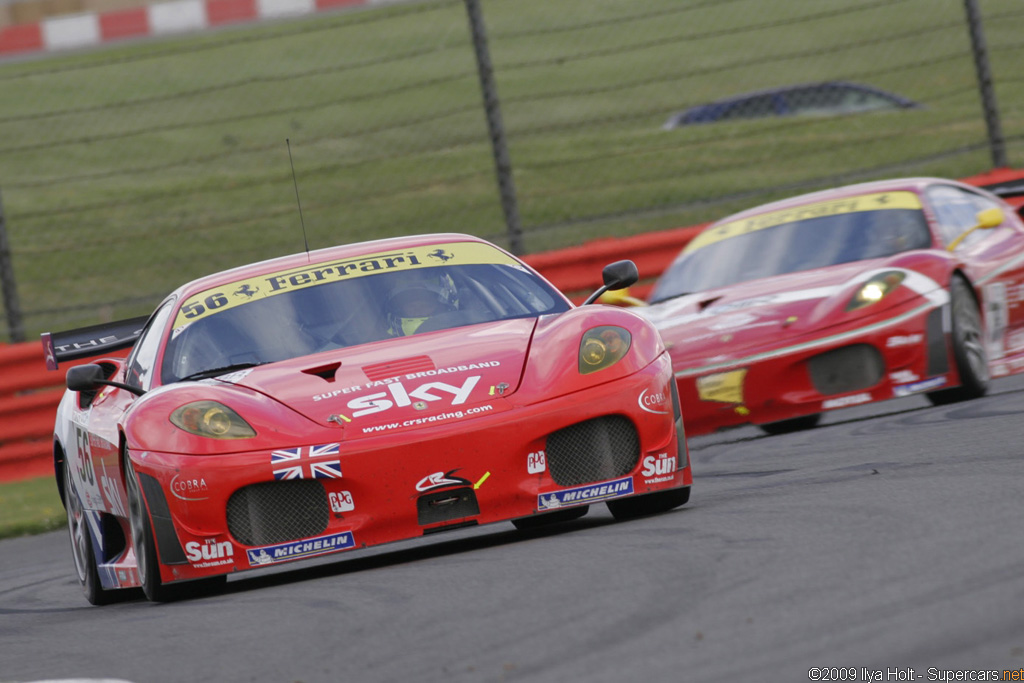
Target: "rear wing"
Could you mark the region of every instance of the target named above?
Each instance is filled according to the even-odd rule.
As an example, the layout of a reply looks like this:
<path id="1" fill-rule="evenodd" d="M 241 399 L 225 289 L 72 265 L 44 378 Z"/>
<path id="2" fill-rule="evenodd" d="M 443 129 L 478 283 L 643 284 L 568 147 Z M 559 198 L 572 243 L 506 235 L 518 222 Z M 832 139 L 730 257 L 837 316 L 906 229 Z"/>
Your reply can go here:
<path id="1" fill-rule="evenodd" d="M 79 328 L 57 333 L 45 333 L 41 335 L 47 370 L 57 370 L 60 361 L 69 361 L 96 356 L 131 347 L 139 337 L 149 316 L 144 316 L 125 320 Z"/>

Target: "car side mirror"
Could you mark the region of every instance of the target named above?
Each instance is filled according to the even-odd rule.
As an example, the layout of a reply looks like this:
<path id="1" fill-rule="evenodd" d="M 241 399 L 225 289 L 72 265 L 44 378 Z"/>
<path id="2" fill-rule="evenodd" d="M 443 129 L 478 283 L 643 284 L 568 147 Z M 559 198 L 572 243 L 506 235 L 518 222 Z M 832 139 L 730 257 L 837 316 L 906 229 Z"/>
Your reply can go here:
<path id="1" fill-rule="evenodd" d="M 584 301 L 583 305 L 591 304 L 607 291 L 623 289 L 636 283 L 639 279 L 639 274 L 635 263 L 630 260 L 621 260 L 605 266 L 602 272 L 603 286 L 597 290 Z"/>
<path id="2" fill-rule="evenodd" d="M 633 261 L 629 260 L 621 260 L 608 265 L 603 269 L 602 274 L 604 285 L 607 290 L 617 290 L 626 288 L 636 283 L 639 279 L 639 275 L 637 267 Z"/>
<path id="3" fill-rule="evenodd" d="M 978 212 L 976 216 L 976 224 L 961 234 L 947 246 L 947 250 L 951 252 L 970 234 L 976 230 L 981 229 L 989 229 L 1001 226 L 1004 220 L 1004 215 L 1002 209 L 998 207 L 995 207 Z"/>
<path id="4" fill-rule="evenodd" d="M 1003 223 L 1004 217 L 1002 209 L 996 207 L 980 211 L 976 216 L 977 228 L 986 229 L 997 227 Z"/>
<path id="5" fill-rule="evenodd" d="M 94 364 L 87 364 L 70 368 L 67 372 L 66 377 L 66 384 L 68 389 L 77 392 L 85 392 L 94 391 L 99 387 L 101 382 L 106 379 L 104 370 L 100 365 Z"/>
<path id="6" fill-rule="evenodd" d="M 132 386 L 119 382 L 111 381 L 106 378 L 107 374 L 101 364 L 87 364 L 70 368 L 66 375 L 66 385 L 69 390 L 77 392 L 87 392 L 96 391 L 101 386 L 110 386 L 123 389 L 137 396 L 141 396 L 145 393 L 141 388 Z"/>

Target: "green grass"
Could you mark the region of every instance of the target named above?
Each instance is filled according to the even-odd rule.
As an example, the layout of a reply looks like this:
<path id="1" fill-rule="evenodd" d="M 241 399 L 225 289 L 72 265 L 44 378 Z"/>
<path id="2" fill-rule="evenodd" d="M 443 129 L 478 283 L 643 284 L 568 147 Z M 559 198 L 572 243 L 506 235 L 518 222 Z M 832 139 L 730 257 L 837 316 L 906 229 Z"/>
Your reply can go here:
<path id="1" fill-rule="evenodd" d="M 54 478 L 47 476 L 15 482 L 0 483 L 0 539 L 45 532 L 66 527 L 65 512 L 59 496 Z"/>
<path id="2" fill-rule="evenodd" d="M 19 62 L 0 63 L 0 88 L 18 96 L 0 98 L 0 186 L 27 335 L 147 313 L 167 292 L 189 279 L 235 265 L 302 250 L 303 241 L 286 140 L 290 142 L 310 247 L 395 235 L 459 230 L 508 244 L 464 4 L 459 0 L 430 0 Z M 902 174 L 966 176 L 991 167 L 960 0 L 798 2 L 783 0 L 484 0 L 483 9 L 514 174 L 527 253 L 559 248 L 610 235 L 626 235 L 706 221 L 765 200 L 842 181 Z M 747 121 L 666 132 L 660 126 L 673 111 L 751 89 L 837 78 L 866 82 L 923 102 L 921 110 L 821 119 Z M 1024 13 L 1014 0 L 987 0 L 983 8 L 1005 132 L 1015 155 L 1024 126 L 1024 88 L 1015 71 L 1024 38 Z"/>

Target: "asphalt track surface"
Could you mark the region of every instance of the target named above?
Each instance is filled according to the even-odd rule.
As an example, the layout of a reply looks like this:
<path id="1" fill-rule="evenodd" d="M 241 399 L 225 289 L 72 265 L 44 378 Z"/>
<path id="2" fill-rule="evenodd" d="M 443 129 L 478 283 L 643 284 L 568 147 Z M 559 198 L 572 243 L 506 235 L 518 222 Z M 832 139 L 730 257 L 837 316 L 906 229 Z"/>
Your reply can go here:
<path id="1" fill-rule="evenodd" d="M 953 680 L 955 672 L 1020 670 L 1024 659 L 1024 377 L 998 380 L 986 398 L 937 409 L 917 396 L 831 413 L 822 427 L 808 432 L 769 438 L 751 427 L 690 440 L 696 478 L 691 504 L 668 514 L 616 524 L 602 505 L 578 521 L 540 532 L 523 533 L 504 523 L 237 576 L 219 595 L 179 603 L 152 605 L 137 597 L 108 607 L 90 608 L 73 578 L 68 538 L 61 532 L 0 542 L 0 682 L 68 678 L 117 678 L 137 683 L 195 681 L 753 681 L 808 682 L 810 668 L 854 667 L 859 680 L 877 670 L 883 680 Z"/>

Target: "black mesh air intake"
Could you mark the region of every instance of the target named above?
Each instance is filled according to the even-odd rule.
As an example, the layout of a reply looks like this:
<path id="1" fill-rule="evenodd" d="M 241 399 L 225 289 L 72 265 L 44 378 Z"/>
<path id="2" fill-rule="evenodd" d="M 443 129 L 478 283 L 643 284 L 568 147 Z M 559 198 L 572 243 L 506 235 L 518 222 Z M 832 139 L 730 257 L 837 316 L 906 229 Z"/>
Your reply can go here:
<path id="1" fill-rule="evenodd" d="M 297 479 L 262 483 L 244 487 L 233 494 L 227 503 L 227 519 L 229 531 L 240 543 L 251 546 L 275 544 L 319 535 L 326 530 L 329 518 L 329 506 L 324 486 L 316 479 Z"/>
<path id="2" fill-rule="evenodd" d="M 810 376 L 815 389 L 824 396 L 866 389 L 878 383 L 883 377 L 885 366 L 880 352 L 873 346 L 866 344 L 857 344 L 831 350 L 808 359 Z"/>
<path id="3" fill-rule="evenodd" d="M 630 420 L 621 416 L 605 416 L 575 424 L 552 433 L 547 437 L 546 450 L 549 472 L 556 483 L 561 486 L 572 486 L 611 479 L 622 476 L 634 469 L 638 461 L 640 452 L 639 439 L 634 426 Z"/>

